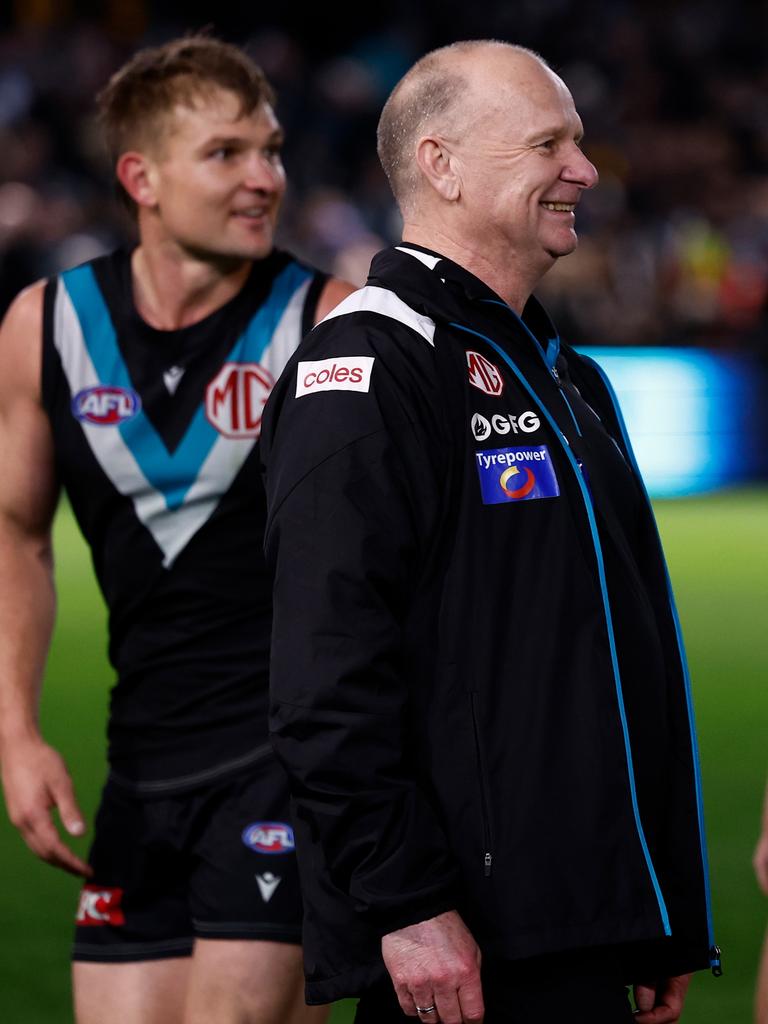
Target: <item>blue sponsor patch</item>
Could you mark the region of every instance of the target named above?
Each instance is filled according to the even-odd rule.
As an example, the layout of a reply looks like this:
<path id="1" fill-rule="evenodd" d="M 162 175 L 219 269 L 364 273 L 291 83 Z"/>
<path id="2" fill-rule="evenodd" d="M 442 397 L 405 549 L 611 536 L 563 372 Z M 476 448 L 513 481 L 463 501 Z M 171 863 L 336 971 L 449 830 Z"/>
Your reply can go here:
<path id="1" fill-rule="evenodd" d="M 547 445 L 526 447 L 512 447 L 474 452 L 480 482 L 483 504 L 494 504 L 555 497 L 559 496 L 559 487 Z"/>
<path id="2" fill-rule="evenodd" d="M 270 821 L 254 822 L 247 826 L 242 833 L 242 841 L 249 848 L 255 852 L 262 854 L 285 854 L 293 851 L 295 847 L 293 828 L 288 823 Z"/>

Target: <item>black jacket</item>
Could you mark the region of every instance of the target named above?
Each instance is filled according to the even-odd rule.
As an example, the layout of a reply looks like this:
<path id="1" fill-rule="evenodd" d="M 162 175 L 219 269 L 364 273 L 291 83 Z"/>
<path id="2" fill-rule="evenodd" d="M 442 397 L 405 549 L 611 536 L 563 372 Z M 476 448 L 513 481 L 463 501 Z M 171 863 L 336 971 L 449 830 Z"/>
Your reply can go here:
<path id="1" fill-rule="evenodd" d="M 268 495 L 267 555 L 276 572 L 271 684 L 273 745 L 290 774 L 305 902 L 305 961 L 310 1002 L 356 994 L 381 975 L 380 935 L 457 907 L 486 955 L 514 959 L 591 946 L 622 946 L 629 969 L 667 976 L 708 965 L 713 953 L 698 771 L 688 680 L 680 634 L 654 521 L 609 385 L 596 365 L 562 346 L 541 307 L 531 299 L 522 320 L 477 278 L 449 261 L 410 245 L 378 254 L 368 282 L 307 337 L 273 392 L 261 429 Z"/>

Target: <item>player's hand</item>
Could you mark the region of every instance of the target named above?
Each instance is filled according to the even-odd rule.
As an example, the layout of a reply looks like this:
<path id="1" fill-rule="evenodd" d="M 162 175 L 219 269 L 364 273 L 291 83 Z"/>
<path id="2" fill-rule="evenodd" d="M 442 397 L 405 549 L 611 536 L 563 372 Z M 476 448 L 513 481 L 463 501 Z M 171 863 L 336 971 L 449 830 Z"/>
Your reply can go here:
<path id="1" fill-rule="evenodd" d="M 686 993 L 692 976 L 688 974 L 662 980 L 655 984 L 635 984 L 634 993 L 636 1006 L 635 1017 L 637 1024 L 673 1024 L 679 1020 L 682 1011 Z"/>
<path id="2" fill-rule="evenodd" d="M 91 868 L 64 844 L 52 819 L 52 808 L 57 808 L 63 826 L 71 836 L 81 836 L 86 830 L 85 822 L 76 801 L 71 780 L 64 761 L 59 753 L 39 738 L 7 742 L 3 747 L 2 778 L 9 818 L 34 853 L 48 863 L 74 874 L 87 877 L 92 874 Z"/>
<path id="3" fill-rule="evenodd" d="M 392 979 L 401 1008 L 406 1015 L 418 1018 L 424 1024 L 474 1024 L 483 1020 L 484 1008 L 480 976 L 481 954 L 476 942 L 457 912 L 451 911 L 428 920 L 387 934 L 382 939 L 383 959 Z M 417 1014 L 417 1007 L 432 1007 L 437 1008 L 429 1014 Z"/>
<path id="4" fill-rule="evenodd" d="M 758 883 L 763 892 L 768 896 L 768 832 L 763 832 L 756 846 L 753 857 L 753 864 Z"/>

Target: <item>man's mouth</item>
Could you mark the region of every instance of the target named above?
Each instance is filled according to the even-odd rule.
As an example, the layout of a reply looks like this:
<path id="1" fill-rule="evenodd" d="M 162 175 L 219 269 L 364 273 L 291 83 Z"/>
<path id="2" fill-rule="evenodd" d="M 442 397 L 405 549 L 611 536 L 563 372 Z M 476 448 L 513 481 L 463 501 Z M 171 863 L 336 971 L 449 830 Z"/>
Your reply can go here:
<path id="1" fill-rule="evenodd" d="M 573 203 L 542 201 L 540 204 L 546 209 L 555 212 L 566 212 L 573 213 L 577 205 Z"/>
<path id="2" fill-rule="evenodd" d="M 268 216 L 269 210 L 267 207 L 250 207 L 243 209 L 234 211 L 234 216 L 241 217 L 250 220 L 258 220 Z"/>

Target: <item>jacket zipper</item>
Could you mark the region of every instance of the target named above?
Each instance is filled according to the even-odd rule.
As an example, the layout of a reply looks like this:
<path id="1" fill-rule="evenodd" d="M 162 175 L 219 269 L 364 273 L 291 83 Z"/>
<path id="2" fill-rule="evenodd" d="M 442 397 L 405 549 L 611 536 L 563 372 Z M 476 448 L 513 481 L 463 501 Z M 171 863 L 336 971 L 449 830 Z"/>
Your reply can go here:
<path id="1" fill-rule="evenodd" d="M 629 734 L 623 695 L 602 553 L 591 497 L 578 463 L 554 418 L 522 373 L 500 345 L 484 334 L 457 322 L 451 322 L 450 326 L 486 341 L 500 356 L 536 403 L 560 442 L 577 480 L 586 510 L 597 563 L 599 581 L 608 636 L 613 674 L 625 750 L 632 808 L 637 833 L 659 911 L 665 935 L 671 935 L 669 915 L 650 853 L 640 817 Z M 551 374 L 554 367 L 548 364 L 535 338 L 520 319 L 522 325 L 530 335 Z"/>
<path id="2" fill-rule="evenodd" d="M 722 976 L 721 950 L 714 940 L 714 930 L 711 907 L 708 855 L 704 822 L 700 764 L 696 736 L 690 677 L 679 618 L 667 565 L 654 517 L 652 516 L 656 533 L 660 556 L 665 574 L 668 601 L 675 629 L 679 657 L 683 675 L 692 753 L 700 847 L 702 862 L 709 943 L 710 967 L 714 976 Z M 599 364 L 589 357 L 581 356 L 598 373 L 606 389 L 617 419 L 630 465 L 639 484 L 646 503 L 650 507 L 650 500 L 637 464 L 623 417 L 613 387 Z"/>
<path id="3" fill-rule="evenodd" d="M 493 856 L 491 851 L 492 847 L 492 839 L 490 827 L 489 807 L 490 803 L 488 798 L 486 774 L 484 767 L 480 741 L 480 735 L 476 702 L 477 698 L 476 693 L 472 692 L 470 696 L 471 711 L 481 796 L 481 811 L 483 831 L 483 842 L 485 850 L 483 860 L 483 868 L 485 877 L 491 876 Z"/>

